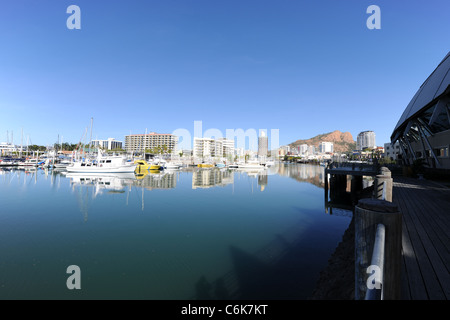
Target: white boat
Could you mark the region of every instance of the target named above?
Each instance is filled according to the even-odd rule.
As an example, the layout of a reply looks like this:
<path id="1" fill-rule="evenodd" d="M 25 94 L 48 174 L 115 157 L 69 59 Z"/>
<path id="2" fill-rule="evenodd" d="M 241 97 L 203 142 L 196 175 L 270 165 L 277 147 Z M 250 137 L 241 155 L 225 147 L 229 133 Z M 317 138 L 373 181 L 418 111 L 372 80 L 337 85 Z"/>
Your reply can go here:
<path id="1" fill-rule="evenodd" d="M 265 163 L 266 167 L 270 167 L 275 165 L 275 162 L 273 161 L 268 161 Z"/>
<path id="2" fill-rule="evenodd" d="M 96 173 L 123 173 L 130 172 L 134 173 L 137 166 L 134 162 L 130 162 L 122 156 L 106 156 L 102 155 L 99 150 L 98 157 L 94 160 L 84 160 L 75 162 L 71 165 L 65 168 L 69 172 Z"/>
<path id="3" fill-rule="evenodd" d="M 19 163 L 19 166 L 30 167 L 37 167 L 41 161 L 38 160 L 40 159 L 34 158 L 30 158 L 32 159 L 27 159 L 24 161 Z"/>
<path id="4" fill-rule="evenodd" d="M 256 160 L 250 160 L 246 162 L 248 163 L 239 163 L 238 166 L 239 169 L 262 169 L 266 168 L 262 165 Z"/>
<path id="5" fill-rule="evenodd" d="M 68 160 L 60 160 L 62 161 L 58 161 L 54 163 L 54 168 L 58 168 L 59 169 L 65 168 L 72 164 L 72 161 Z"/>

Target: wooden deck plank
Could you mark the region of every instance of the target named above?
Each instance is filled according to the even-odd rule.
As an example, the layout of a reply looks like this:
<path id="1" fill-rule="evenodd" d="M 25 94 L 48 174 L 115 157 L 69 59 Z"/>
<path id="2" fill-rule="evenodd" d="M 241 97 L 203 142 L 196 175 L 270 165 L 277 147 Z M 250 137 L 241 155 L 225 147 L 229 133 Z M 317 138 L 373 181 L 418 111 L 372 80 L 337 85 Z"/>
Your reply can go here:
<path id="1" fill-rule="evenodd" d="M 446 202 L 447 197 L 450 197 L 450 190 L 429 182 L 400 178 L 394 180 L 394 196 L 393 200 L 399 207 L 404 217 L 403 221 L 402 248 L 405 274 L 402 279 L 408 282 L 401 285 L 406 299 L 450 299 L 450 276 L 448 267 L 449 255 L 449 242 L 448 227 L 450 222 L 448 210 L 445 210 L 450 202 Z"/>
<path id="2" fill-rule="evenodd" d="M 423 213 L 421 210 L 419 197 L 412 192 L 407 192 L 403 189 L 403 196 L 406 201 L 407 214 L 404 215 L 405 219 L 412 225 L 415 230 L 411 233 L 413 246 L 414 246 L 416 254 L 427 291 L 430 299 L 437 300 L 441 300 L 446 298 L 441 281 L 445 283 L 448 279 L 448 273 L 445 266 L 443 264 L 441 257 L 435 249 L 435 244 L 430 239 L 428 234 L 430 231 L 426 230 L 419 217 Z"/>
<path id="3" fill-rule="evenodd" d="M 412 246 L 408 228 L 404 219 L 403 218 L 402 225 L 402 247 L 403 257 L 405 264 L 405 268 L 407 273 L 406 277 L 410 290 L 410 295 L 411 299 L 416 300 L 424 300 L 428 299 L 428 296 L 423 279 L 414 250 L 413 246 Z M 397 197 L 397 203 L 402 211 L 400 212 L 404 212 L 403 204 L 401 204 Z"/>
<path id="4" fill-rule="evenodd" d="M 445 278 L 450 281 L 449 277 L 450 265 L 450 257 L 449 253 L 450 243 L 448 233 L 450 229 L 444 230 L 442 229 L 440 224 L 429 214 L 429 201 L 421 200 L 423 201 L 417 201 L 417 210 L 412 211 L 414 218 L 412 219 L 417 219 L 423 227 L 426 234 L 431 242 L 433 246 L 432 251 L 435 250 L 442 262 L 442 265 L 445 270 Z M 408 195 L 411 202 L 411 197 L 415 197 L 420 198 L 418 194 L 414 195 Z"/>

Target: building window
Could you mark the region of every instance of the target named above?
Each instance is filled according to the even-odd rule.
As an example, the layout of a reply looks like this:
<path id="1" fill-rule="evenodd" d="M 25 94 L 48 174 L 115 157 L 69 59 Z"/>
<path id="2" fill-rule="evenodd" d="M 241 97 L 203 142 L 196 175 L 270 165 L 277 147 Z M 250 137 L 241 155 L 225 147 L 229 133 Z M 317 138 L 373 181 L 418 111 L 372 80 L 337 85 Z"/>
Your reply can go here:
<path id="1" fill-rule="evenodd" d="M 439 147 L 441 148 L 434 149 L 434 151 L 437 157 L 448 157 L 449 155 L 448 147 Z"/>

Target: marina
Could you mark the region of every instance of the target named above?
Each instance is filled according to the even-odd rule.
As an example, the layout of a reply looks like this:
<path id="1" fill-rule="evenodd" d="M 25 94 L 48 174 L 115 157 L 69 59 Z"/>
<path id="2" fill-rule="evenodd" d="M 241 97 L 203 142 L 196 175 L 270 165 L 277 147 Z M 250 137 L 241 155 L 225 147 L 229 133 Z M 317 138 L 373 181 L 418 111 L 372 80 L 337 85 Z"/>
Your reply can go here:
<path id="1" fill-rule="evenodd" d="M 205 298 L 220 299 L 225 295 L 233 298 L 306 299 L 314 287 L 317 278 L 348 225 L 351 214 L 326 214 L 323 205 L 323 166 L 278 164 L 268 169 L 255 171 L 220 168 L 204 168 L 186 167 L 179 170 L 158 170 L 139 175 L 132 173 L 73 173 L 41 168 L 2 168 L 0 172 L 0 197 L 2 204 L 0 219 L 0 245 L 3 257 L 0 266 L 0 294 L 2 299 L 92 298 L 185 299 Z M 65 269 L 72 264 L 78 265 L 82 272 L 82 289 L 75 293 L 66 289 Z"/>

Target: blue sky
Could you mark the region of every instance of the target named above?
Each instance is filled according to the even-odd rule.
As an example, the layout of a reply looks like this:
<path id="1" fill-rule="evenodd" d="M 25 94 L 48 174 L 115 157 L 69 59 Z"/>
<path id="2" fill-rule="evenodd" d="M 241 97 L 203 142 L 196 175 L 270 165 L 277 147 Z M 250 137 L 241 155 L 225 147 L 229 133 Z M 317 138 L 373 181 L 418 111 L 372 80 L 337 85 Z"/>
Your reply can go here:
<path id="1" fill-rule="evenodd" d="M 3 2 L 0 9 L 0 141 L 7 141 L 7 131 L 14 133 L 14 143 L 20 144 L 22 127 L 25 141 L 43 145 L 56 143 L 58 135 L 68 142 L 78 143 L 93 117 L 93 138 L 124 140 L 125 134 L 152 131 L 169 134 L 179 127 L 194 131 L 194 120 L 202 121 L 203 129 L 216 128 L 224 132 L 228 129 L 279 129 L 280 145 L 335 130 L 349 131 L 355 139 L 358 133 L 365 130 L 375 130 L 378 146 L 388 141 L 393 129 L 409 101 L 423 82 L 449 51 L 450 20 L 448 15 L 450 4 L 448 0 L 413 1 L 237 0 L 166 0 L 151 1 L 17 0 Z M 374 4 L 381 8 L 381 30 L 370 30 L 366 27 L 367 7 Z M 73 3 L 81 8 L 81 30 L 68 30 L 66 8 Z"/>

